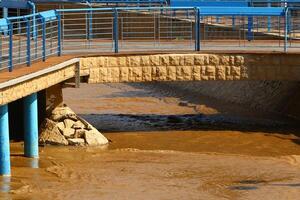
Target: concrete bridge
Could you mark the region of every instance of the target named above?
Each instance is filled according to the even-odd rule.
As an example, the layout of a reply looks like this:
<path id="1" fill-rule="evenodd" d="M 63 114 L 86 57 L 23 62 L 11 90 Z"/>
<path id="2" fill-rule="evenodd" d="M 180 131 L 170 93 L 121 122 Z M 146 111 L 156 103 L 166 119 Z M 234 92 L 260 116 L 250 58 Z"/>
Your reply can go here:
<path id="1" fill-rule="evenodd" d="M 10 175 L 10 158 L 9 137 L 17 126 L 23 128 L 17 132 L 24 132 L 24 156 L 37 158 L 39 154 L 38 149 L 38 127 L 48 111 L 50 99 L 52 107 L 58 105 L 62 102 L 61 91 L 63 85 L 74 83 L 74 87 L 79 87 L 80 82 L 95 83 L 172 81 L 206 81 L 213 80 L 232 81 L 255 80 L 278 80 L 299 81 L 300 71 L 299 49 L 287 53 L 287 49 L 298 45 L 297 26 L 291 27 L 289 21 L 288 8 L 262 8 L 206 9 L 184 8 L 111 8 L 52 10 L 25 16 L 1 19 L 0 23 L 1 37 L 0 72 L 0 175 Z M 223 25 L 223 30 L 235 32 L 235 36 L 228 39 L 224 33 L 209 41 L 209 52 L 202 51 L 202 45 L 208 40 L 204 36 L 208 34 L 205 26 L 211 17 L 221 17 L 232 20 L 233 15 L 240 23 L 232 23 Z M 255 19 L 264 18 L 263 23 L 267 20 L 279 25 L 270 33 L 266 27 L 257 26 L 258 33 L 254 35 Z M 237 44 L 237 48 L 231 47 L 232 42 Z M 145 54 L 146 49 L 152 50 Z M 241 38 L 241 33 L 247 36 Z M 259 48 L 262 43 L 265 48 Z M 237 51 L 227 51 L 233 48 Z M 126 48 L 133 53 L 126 52 Z M 280 25 L 281 20 L 286 22 Z"/>

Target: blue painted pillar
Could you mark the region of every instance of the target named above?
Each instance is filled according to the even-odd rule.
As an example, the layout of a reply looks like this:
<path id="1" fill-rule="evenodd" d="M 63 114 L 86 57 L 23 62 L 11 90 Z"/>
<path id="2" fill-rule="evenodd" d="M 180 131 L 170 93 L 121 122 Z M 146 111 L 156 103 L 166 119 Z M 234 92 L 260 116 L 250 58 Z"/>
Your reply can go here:
<path id="1" fill-rule="evenodd" d="M 11 172 L 10 169 L 10 155 L 9 136 L 9 124 L 8 111 L 8 107 L 7 105 L 3 105 L 1 106 L 0 107 L 0 175 L 4 175 L 9 176 Z"/>
<path id="2" fill-rule="evenodd" d="M 36 158 L 39 156 L 38 147 L 38 110 L 37 97 L 37 93 L 34 93 L 24 98 L 24 135 L 24 153 L 26 157 L 31 157 Z"/>

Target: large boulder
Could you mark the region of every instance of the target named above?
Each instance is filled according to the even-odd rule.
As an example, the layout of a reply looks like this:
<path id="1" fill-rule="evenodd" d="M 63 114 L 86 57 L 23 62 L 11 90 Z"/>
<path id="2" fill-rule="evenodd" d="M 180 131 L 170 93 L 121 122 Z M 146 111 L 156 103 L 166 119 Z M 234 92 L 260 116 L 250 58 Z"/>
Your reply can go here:
<path id="1" fill-rule="evenodd" d="M 68 145 L 68 141 L 66 139 L 61 133 L 55 122 L 49 119 L 46 119 L 44 123 L 42 124 L 41 128 L 41 132 L 39 138 L 39 143 L 42 144 L 62 145 Z"/>
<path id="2" fill-rule="evenodd" d="M 50 119 L 54 121 L 63 121 L 65 119 L 71 119 L 75 118 L 76 120 L 76 115 L 70 108 L 65 106 L 66 107 L 58 107 L 53 110 L 51 114 Z"/>
<path id="3" fill-rule="evenodd" d="M 108 144 L 109 141 L 96 129 L 86 121 L 78 116 L 68 107 L 64 106 L 65 107 L 59 107 L 55 108 L 50 116 L 50 118 L 45 120 L 42 127 L 39 141 L 42 144 L 67 145 L 71 145 L 82 146 L 86 145 L 91 146 L 99 146 Z"/>
<path id="4" fill-rule="evenodd" d="M 81 138 L 72 138 L 68 139 L 69 144 L 75 146 L 84 146 L 85 144 L 85 140 Z"/>
<path id="5" fill-rule="evenodd" d="M 87 145 L 91 146 L 95 146 L 104 145 L 108 143 L 108 141 L 97 129 L 93 128 L 94 129 L 85 132 L 84 135 L 85 141 Z"/>

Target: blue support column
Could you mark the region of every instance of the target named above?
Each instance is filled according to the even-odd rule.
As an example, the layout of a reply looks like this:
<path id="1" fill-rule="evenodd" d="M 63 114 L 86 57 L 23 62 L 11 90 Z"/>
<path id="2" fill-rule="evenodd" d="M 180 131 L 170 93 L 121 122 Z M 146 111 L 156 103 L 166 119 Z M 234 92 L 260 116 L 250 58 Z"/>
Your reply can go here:
<path id="1" fill-rule="evenodd" d="M 11 172 L 10 169 L 10 155 L 9 136 L 9 124 L 8 111 L 8 107 L 7 105 L 3 105 L 1 106 L 0 107 L 0 175 L 4 175 L 9 176 Z"/>
<path id="2" fill-rule="evenodd" d="M 37 97 L 37 93 L 34 93 L 24 98 L 24 135 L 24 153 L 26 157 L 31 157 L 36 158 L 39 156 L 38 147 L 38 108 Z"/>
<path id="3" fill-rule="evenodd" d="M 252 33 L 253 25 L 253 18 L 254 17 L 250 16 L 248 18 L 248 26 L 247 37 L 248 41 L 254 40 L 253 39 L 253 31 Z"/>

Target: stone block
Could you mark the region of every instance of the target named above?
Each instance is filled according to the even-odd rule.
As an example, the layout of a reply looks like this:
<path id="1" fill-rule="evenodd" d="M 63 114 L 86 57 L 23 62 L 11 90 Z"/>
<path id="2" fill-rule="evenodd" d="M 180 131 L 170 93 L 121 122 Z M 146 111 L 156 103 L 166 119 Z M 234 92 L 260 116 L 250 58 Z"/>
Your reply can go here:
<path id="1" fill-rule="evenodd" d="M 94 80 L 99 81 L 100 77 L 100 68 L 91 68 L 89 74 L 90 74 L 89 79 L 90 79 Z"/>
<path id="2" fill-rule="evenodd" d="M 220 66 L 222 65 L 216 67 L 216 79 L 219 80 L 226 80 L 226 67 L 224 66 Z"/>
<path id="3" fill-rule="evenodd" d="M 169 66 L 175 66 L 184 65 L 184 58 L 181 56 L 175 54 L 171 54 L 170 56 L 169 54 Z"/>
<path id="4" fill-rule="evenodd" d="M 155 80 L 161 81 L 165 81 L 167 78 L 167 71 L 166 66 L 160 66 L 156 68 L 157 79 Z"/>
<path id="5" fill-rule="evenodd" d="M 229 64 L 230 65 L 235 65 L 235 56 L 230 56 L 229 59 L 230 57 Z"/>
<path id="6" fill-rule="evenodd" d="M 108 76 L 107 78 L 107 82 L 119 82 L 119 78 L 120 74 L 119 72 L 119 68 L 115 67 L 110 67 L 112 68 L 107 68 L 107 72 Z"/>
<path id="7" fill-rule="evenodd" d="M 99 69 L 99 74 L 98 83 L 103 83 L 107 82 L 107 77 L 108 79 L 107 72 L 108 71 L 107 68 L 102 67 L 100 68 Z"/>
<path id="8" fill-rule="evenodd" d="M 205 71 L 205 75 L 211 78 L 211 77 L 215 77 L 216 67 L 214 66 L 206 66 Z"/>
<path id="9" fill-rule="evenodd" d="M 244 60 L 244 56 L 236 56 L 235 59 L 235 64 L 236 66 L 240 66 L 244 65 L 245 61 Z"/>
<path id="10" fill-rule="evenodd" d="M 75 129 L 70 128 L 66 128 L 64 129 L 62 134 L 67 138 L 69 138 L 73 137 L 75 133 Z"/>
<path id="11" fill-rule="evenodd" d="M 139 67 L 140 65 L 140 57 L 138 56 L 132 56 L 128 57 L 130 60 L 130 66 L 127 67 Z"/>
<path id="12" fill-rule="evenodd" d="M 69 145 L 78 146 L 84 146 L 85 144 L 85 140 L 81 138 L 69 138 L 68 141 Z"/>
<path id="13" fill-rule="evenodd" d="M 119 68 L 120 72 L 120 79 L 119 77 L 120 82 L 128 82 L 129 80 L 129 68 L 127 67 L 121 67 Z"/>
<path id="14" fill-rule="evenodd" d="M 128 61 L 127 57 L 125 57 L 121 56 L 123 57 L 118 57 L 117 64 L 118 62 L 118 67 L 127 67 L 129 63 L 126 61 Z"/>
<path id="15" fill-rule="evenodd" d="M 209 55 L 209 65 L 215 66 L 219 65 L 219 56 L 217 55 Z"/>
<path id="16" fill-rule="evenodd" d="M 128 81 L 131 82 L 141 82 L 142 80 L 142 68 L 138 67 L 129 67 L 128 70 Z"/>
<path id="17" fill-rule="evenodd" d="M 175 81 L 176 79 L 176 66 L 168 66 L 166 67 L 167 75 L 167 79 L 165 80 L 171 81 Z"/>
<path id="18" fill-rule="evenodd" d="M 192 80 L 201 80 L 201 66 L 193 66 L 192 69 Z"/>
<path id="19" fill-rule="evenodd" d="M 140 56 L 140 67 L 146 67 L 150 66 L 150 61 L 149 56 Z"/>
<path id="20" fill-rule="evenodd" d="M 142 67 L 142 80 L 145 81 L 152 81 L 152 68 L 150 67 Z"/>
<path id="21" fill-rule="evenodd" d="M 100 68 L 101 67 L 106 67 L 107 65 L 107 57 L 106 57 L 100 56 L 102 57 L 97 57 L 94 62 L 96 63 L 93 65 Z"/>
<path id="22" fill-rule="evenodd" d="M 176 72 L 176 79 L 179 80 L 191 80 L 191 67 L 189 66 L 179 66 L 175 69 L 177 69 Z"/>
<path id="23" fill-rule="evenodd" d="M 186 54 L 188 55 L 183 55 L 184 59 L 184 65 L 187 66 L 194 66 L 194 58 L 195 60 L 194 55 L 190 55 Z"/>
<path id="24" fill-rule="evenodd" d="M 118 57 L 110 56 L 111 57 L 107 57 L 107 63 L 106 67 L 118 67 Z"/>
<path id="25" fill-rule="evenodd" d="M 98 130 L 94 129 L 93 129 L 89 131 L 86 131 L 84 134 L 85 142 L 90 146 L 106 145 L 108 142 L 108 141 Z"/>
<path id="26" fill-rule="evenodd" d="M 240 67 L 234 66 L 232 66 L 231 69 L 231 75 L 233 76 L 234 80 L 239 80 L 240 78 Z"/>
<path id="27" fill-rule="evenodd" d="M 159 66 L 168 66 L 169 64 L 169 56 L 167 55 L 160 55 L 159 58 Z"/>
<path id="28" fill-rule="evenodd" d="M 153 66 L 159 66 L 159 61 L 160 63 L 159 56 L 160 55 L 150 55 L 149 57 L 150 61 L 150 65 Z"/>
<path id="29" fill-rule="evenodd" d="M 194 59 L 194 65 L 203 66 L 209 63 L 206 55 L 204 54 L 195 54 Z"/>
<path id="30" fill-rule="evenodd" d="M 230 56 L 225 55 L 221 55 L 223 56 L 220 56 L 220 60 L 219 61 L 221 65 L 226 66 L 230 65 Z"/>

